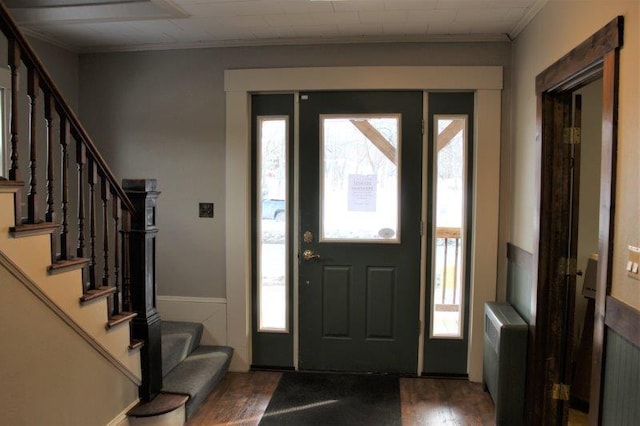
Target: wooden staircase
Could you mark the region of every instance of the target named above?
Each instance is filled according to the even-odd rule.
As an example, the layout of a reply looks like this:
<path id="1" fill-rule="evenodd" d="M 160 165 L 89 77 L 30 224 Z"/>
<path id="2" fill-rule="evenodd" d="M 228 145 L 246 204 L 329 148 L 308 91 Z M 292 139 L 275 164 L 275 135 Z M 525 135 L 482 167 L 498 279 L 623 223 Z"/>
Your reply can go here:
<path id="1" fill-rule="evenodd" d="M 0 262 L 30 283 L 36 292 L 91 339 L 93 346 L 139 386 L 140 400 L 151 400 L 161 389 L 160 319 L 155 307 L 155 201 L 158 194 L 155 180 L 124 180 L 122 186 L 107 165 L 94 143 L 0 0 L 0 29 L 6 38 L 7 64 L 10 74 L 10 87 L 5 87 L 8 100 L 0 112 L 7 115 L 9 139 L 2 142 L 9 160 L 8 168 L 4 169 L 4 157 L 0 166 Z"/>
<path id="2" fill-rule="evenodd" d="M 41 292 L 45 297 L 59 308 L 72 321 L 92 339 L 106 358 L 133 381 L 139 385 L 141 381 L 140 346 L 132 344 L 128 322 L 136 314 L 127 312 L 119 315 L 128 317 L 126 321 L 109 314 L 109 299 L 117 289 L 112 286 L 97 290 L 86 290 L 82 272 L 87 263 L 87 259 L 74 259 L 66 265 L 64 269 L 53 269 L 51 261 L 51 232 L 58 227 L 51 224 L 37 228 L 32 228 L 27 232 L 16 232 L 16 229 L 29 229 L 23 225 L 16 227 L 13 215 L 15 194 L 19 187 L 0 182 L 0 251 L 11 265 L 25 275 Z"/>

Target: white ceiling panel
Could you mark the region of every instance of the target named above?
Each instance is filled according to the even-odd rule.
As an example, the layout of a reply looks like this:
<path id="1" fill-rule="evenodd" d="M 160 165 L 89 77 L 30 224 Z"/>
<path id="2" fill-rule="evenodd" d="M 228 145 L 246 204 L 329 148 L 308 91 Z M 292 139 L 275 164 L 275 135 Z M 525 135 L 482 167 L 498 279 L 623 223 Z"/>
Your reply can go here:
<path id="1" fill-rule="evenodd" d="M 19 25 L 31 35 L 45 39 L 78 51 L 136 50 L 215 46 L 386 41 L 427 41 L 466 41 L 507 40 L 517 34 L 547 0 L 349 0 L 331 1 L 309 0 L 5 0 Z"/>

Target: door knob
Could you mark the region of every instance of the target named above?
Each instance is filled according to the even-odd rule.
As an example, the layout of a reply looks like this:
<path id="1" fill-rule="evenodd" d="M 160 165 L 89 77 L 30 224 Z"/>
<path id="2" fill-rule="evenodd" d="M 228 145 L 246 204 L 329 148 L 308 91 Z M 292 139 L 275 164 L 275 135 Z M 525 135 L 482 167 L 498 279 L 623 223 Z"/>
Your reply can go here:
<path id="1" fill-rule="evenodd" d="M 319 259 L 320 257 L 320 255 L 316 254 L 311 250 L 308 249 L 303 252 L 303 259 L 307 261 L 309 261 L 315 259 Z"/>

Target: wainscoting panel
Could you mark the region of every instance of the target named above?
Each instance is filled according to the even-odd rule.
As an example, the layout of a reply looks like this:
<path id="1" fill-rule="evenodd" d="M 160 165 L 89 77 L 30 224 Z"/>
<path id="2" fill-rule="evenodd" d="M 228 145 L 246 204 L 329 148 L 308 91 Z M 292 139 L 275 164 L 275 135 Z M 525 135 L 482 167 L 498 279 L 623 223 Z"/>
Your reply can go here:
<path id="1" fill-rule="evenodd" d="M 167 296 L 157 296 L 157 308 L 162 320 L 181 321 L 186 321 L 202 323 L 204 327 L 202 342 L 203 345 L 227 345 L 227 306 L 226 299 L 218 298 L 210 298 Z"/>
<path id="2" fill-rule="evenodd" d="M 507 247 L 508 262 L 507 277 L 507 301 L 512 305 L 528 324 L 530 324 L 532 315 L 531 308 L 532 286 L 533 288 L 532 277 L 532 269 L 533 255 L 526 251 L 508 242 Z"/>
<path id="3" fill-rule="evenodd" d="M 607 329 L 607 336 L 602 415 L 602 425 L 637 425 L 640 417 L 640 349 L 611 329 Z"/>

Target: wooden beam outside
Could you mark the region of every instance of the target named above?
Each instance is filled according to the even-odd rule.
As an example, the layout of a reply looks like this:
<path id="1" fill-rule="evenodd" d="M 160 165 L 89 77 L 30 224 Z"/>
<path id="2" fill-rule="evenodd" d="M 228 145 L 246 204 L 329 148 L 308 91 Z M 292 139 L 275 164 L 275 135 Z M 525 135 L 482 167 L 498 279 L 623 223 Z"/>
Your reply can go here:
<path id="1" fill-rule="evenodd" d="M 355 120 L 353 119 L 349 121 L 368 139 L 372 142 L 374 146 L 380 150 L 394 165 L 397 165 L 397 150 L 369 121 L 363 120 Z"/>
<path id="2" fill-rule="evenodd" d="M 437 139 L 437 150 L 438 152 L 449 144 L 452 140 L 458 133 L 464 129 L 464 122 L 461 120 L 454 119 L 443 131 L 438 134 Z"/>

